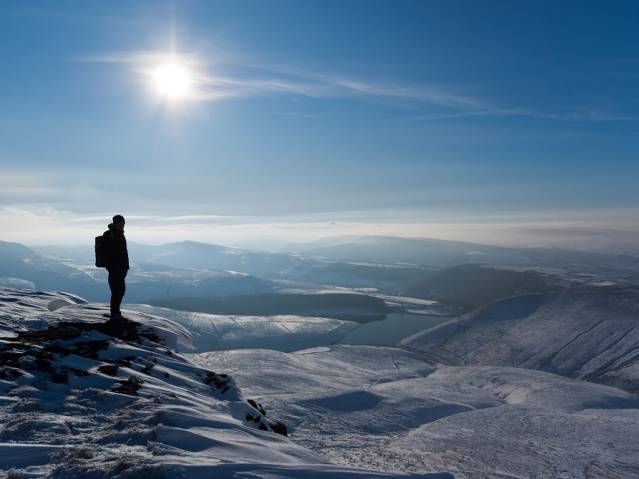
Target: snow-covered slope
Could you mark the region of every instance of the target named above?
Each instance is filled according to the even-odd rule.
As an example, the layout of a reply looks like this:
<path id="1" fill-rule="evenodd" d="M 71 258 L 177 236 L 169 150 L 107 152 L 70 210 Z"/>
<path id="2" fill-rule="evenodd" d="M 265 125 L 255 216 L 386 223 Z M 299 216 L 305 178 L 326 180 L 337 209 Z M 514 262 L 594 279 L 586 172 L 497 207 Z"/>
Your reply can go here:
<path id="1" fill-rule="evenodd" d="M 639 399 L 636 395 L 611 387 L 571 379 L 545 372 L 506 367 L 449 366 L 435 365 L 419 354 L 395 348 L 339 345 L 289 353 L 261 350 L 240 350 L 192 355 L 192 361 L 204 367 L 216 366 L 230 372 L 241 387 L 289 425 L 290 439 L 341 464 L 387 471 L 450 471 L 458 478 L 486 479 L 539 478 L 637 478 L 639 473 Z"/>
<path id="2" fill-rule="evenodd" d="M 305 317 L 292 315 L 262 316 L 218 315 L 180 311 L 146 305 L 129 305 L 129 309 L 160 316 L 178 323 L 189 331 L 193 339 L 193 346 L 185 345 L 180 350 L 186 352 L 198 352 L 244 348 L 262 348 L 289 351 L 337 342 L 358 326 L 355 322 L 319 317 Z"/>
<path id="3" fill-rule="evenodd" d="M 105 309 L 90 305 L 73 295 L 21 290 L 0 290 L 0 477 L 108 478 L 193 478 L 342 478 L 397 477 L 399 473 L 383 474 L 333 465 L 324 457 L 287 439 L 285 426 L 268 416 L 260 404 L 245 398 L 232 377 L 225 374 L 223 363 L 200 368 L 172 350 L 179 342 L 188 343 L 192 338 L 183 327 L 158 317 L 130 312 L 131 321 L 122 325 L 106 322 L 102 315 Z M 419 475 L 415 477 L 453 477 L 444 473 L 431 476 Z"/>
<path id="4" fill-rule="evenodd" d="M 570 290 L 560 293 L 519 296 L 497 301 L 470 314 L 454 319 L 404 340 L 403 345 L 409 348 L 435 354 L 457 364 L 490 365 L 504 365 L 543 370 L 563 375 L 616 386 L 634 392 L 639 392 L 639 290 L 631 288 L 599 288 L 586 290 Z"/>

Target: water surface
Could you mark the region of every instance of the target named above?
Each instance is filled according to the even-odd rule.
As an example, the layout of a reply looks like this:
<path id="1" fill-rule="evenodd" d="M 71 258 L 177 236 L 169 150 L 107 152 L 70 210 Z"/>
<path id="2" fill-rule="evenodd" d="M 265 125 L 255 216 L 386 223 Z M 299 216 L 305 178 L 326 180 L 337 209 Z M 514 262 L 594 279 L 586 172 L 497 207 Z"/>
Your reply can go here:
<path id="1" fill-rule="evenodd" d="M 426 329 L 451 319 L 450 316 L 414 314 L 412 313 L 394 313 L 387 315 L 385 320 L 366 323 L 355 329 L 348 334 L 337 343 L 342 344 L 386 345 L 395 345 L 403 339 Z"/>

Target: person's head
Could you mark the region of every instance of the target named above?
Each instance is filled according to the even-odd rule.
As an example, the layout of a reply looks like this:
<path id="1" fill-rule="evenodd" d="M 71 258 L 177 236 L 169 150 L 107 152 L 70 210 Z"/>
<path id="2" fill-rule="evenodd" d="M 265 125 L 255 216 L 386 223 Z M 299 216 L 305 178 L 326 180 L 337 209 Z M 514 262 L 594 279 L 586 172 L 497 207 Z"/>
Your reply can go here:
<path id="1" fill-rule="evenodd" d="M 115 228 L 121 231 L 124 231 L 125 224 L 125 220 L 123 216 L 121 215 L 114 215 L 112 219 L 113 224 Z"/>

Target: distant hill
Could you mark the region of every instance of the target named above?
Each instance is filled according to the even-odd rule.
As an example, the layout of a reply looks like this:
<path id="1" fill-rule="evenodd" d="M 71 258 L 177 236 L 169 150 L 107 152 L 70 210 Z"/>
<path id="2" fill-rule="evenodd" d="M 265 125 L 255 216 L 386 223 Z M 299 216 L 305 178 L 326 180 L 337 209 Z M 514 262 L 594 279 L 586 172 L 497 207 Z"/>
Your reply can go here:
<path id="1" fill-rule="evenodd" d="M 404 292 L 406 287 L 435 273 L 437 269 L 405 265 L 336 261 L 314 261 L 306 258 L 305 261 L 290 269 L 283 274 L 286 278 L 307 282 L 356 288 L 375 288 L 392 294 Z"/>
<path id="2" fill-rule="evenodd" d="M 390 263 L 401 263 L 442 268 L 471 263 L 493 265 L 514 265 L 527 266 L 531 265 L 558 268 L 578 269 L 592 271 L 611 269 L 628 272 L 639 272 L 639 256 L 624 254 L 609 254 L 546 248 L 511 248 L 463 242 L 424 238 L 405 238 L 381 236 L 330 237 L 316 242 L 291 246 L 291 251 L 306 256 L 315 256 L 340 261 L 346 260 L 357 261 L 374 261 Z"/>
<path id="3" fill-rule="evenodd" d="M 272 276 L 298 265 L 302 260 L 291 255 L 262 252 L 233 248 L 213 244 L 190 241 L 184 241 L 156 246 L 143 245 L 132 243 L 129 248 L 130 256 L 137 261 L 143 261 L 147 263 L 164 264 L 175 267 L 193 269 L 230 270 L 262 276 Z"/>
<path id="4" fill-rule="evenodd" d="M 508 250 L 497 247 L 478 245 L 470 243 L 432 239 L 422 239 L 376 236 L 362 236 L 360 237 L 344 237 L 328 238 L 306 244 L 296 245 L 294 251 L 305 256 L 316 256 L 335 260 L 368 261 L 374 261 L 390 263 L 401 263 L 442 267 L 460 257 L 470 257 L 474 255 L 496 254 L 500 253 L 504 255 Z M 464 262 L 469 262 L 467 258 Z"/>
<path id="5" fill-rule="evenodd" d="M 222 271 L 228 270 L 257 275 L 268 276 L 279 276 L 283 271 L 301 264 L 303 260 L 293 255 L 273 253 L 234 248 L 214 244 L 191 241 L 176 242 L 159 245 L 147 245 L 129 241 L 128 246 L 129 253 L 132 263 L 145 265 L 146 270 L 167 267 L 183 269 Z M 72 248 L 56 246 L 36 246 L 31 249 L 43 255 L 60 260 L 67 260 L 88 262 L 93 263 L 93 246 L 88 244 Z"/>
<path id="6" fill-rule="evenodd" d="M 225 247 L 219 245 L 189 241 L 155 246 L 133 244 L 130 248 L 131 257 L 140 262 L 144 262 L 147 268 L 152 265 L 167 265 L 172 267 L 192 269 L 203 269 L 219 271 L 229 270 L 274 279 L 286 279 L 311 283 L 360 288 L 365 287 L 381 288 L 389 292 L 394 292 L 428 274 L 429 269 L 421 267 L 358 263 L 346 261 L 320 261 L 291 254 L 280 254 Z"/>
<path id="7" fill-rule="evenodd" d="M 179 270 L 186 271 L 232 271 L 275 280 L 289 280 L 322 285 L 355 288 L 375 288 L 387 294 L 404 294 L 413 286 L 440 270 L 467 264 L 494 266 L 507 266 L 513 269 L 530 269 L 547 270 L 559 274 L 570 274 L 574 282 L 592 283 L 611 280 L 615 283 L 639 284 L 639 256 L 537 248 L 509 248 L 456 241 L 375 236 L 329 238 L 304 244 L 290 245 L 287 252 L 275 253 L 235 248 L 201 242 L 187 241 L 157 245 L 146 245 L 130 242 L 129 247 L 133 270 L 151 273 L 147 278 L 158 279 L 157 273 Z M 31 249 L 53 260 L 63 261 L 80 268 L 90 266 L 94 260 L 90 244 L 79 248 L 44 246 Z M 92 275 L 96 271 L 90 267 L 88 272 Z M 165 274 L 163 281 L 170 281 Z"/>
<path id="8" fill-rule="evenodd" d="M 258 294 L 277 291 L 278 287 L 274 282 L 249 275 L 210 271 L 203 274 L 184 268 L 177 268 L 161 264 L 140 262 L 128 273 L 126 301 L 145 301 L 151 298 L 179 295 L 183 296 L 211 294 L 217 295 Z M 67 265 L 62 261 L 50 256 L 44 256 L 20 244 L 0 241 L 0 285 L 31 287 L 42 289 L 69 291 L 91 300 L 107 300 L 109 292 L 106 282 L 106 270 L 94 268 L 89 262 L 89 270 L 96 276 L 90 276 L 79 269 Z"/>
<path id="9" fill-rule="evenodd" d="M 44 256 L 18 243 L 0 241 L 0 280 L 8 285 L 17 285 L 15 279 L 25 281 L 39 289 L 61 290 L 70 291 L 89 298 L 95 298 L 100 288 L 90 276 L 55 259 Z M 28 285 L 23 282 L 23 286 Z"/>
<path id="10" fill-rule="evenodd" d="M 237 250 L 201 243 L 183 242 L 158 246 L 133 245 L 130 251 L 131 258 L 136 258 L 128 275 L 125 302 L 143 303 L 153 301 L 153 304 L 185 310 L 224 314 L 264 315 L 297 314 L 305 316 L 318 316 L 363 322 L 383 318 L 388 309 L 381 299 L 357 293 L 319 294 L 307 294 L 319 291 L 333 290 L 324 286 L 268 278 L 237 271 L 244 269 L 273 269 L 275 278 L 292 265 L 297 265 L 299 273 L 303 272 L 302 260 L 291 256 Z M 50 255 L 59 254 L 67 258 L 63 261 L 52 256 L 42 255 L 18 243 L 0 242 L 0 287 L 19 287 L 70 291 L 93 301 L 108 301 L 109 295 L 105 270 L 95 268 L 92 263 L 69 257 L 73 251 L 68 249 L 44 248 Z M 230 271 L 211 269 L 226 266 Z M 343 284 L 338 278 L 333 284 Z"/>
<path id="11" fill-rule="evenodd" d="M 466 264 L 442 270 L 412 285 L 406 292 L 409 296 L 431 299 L 450 304 L 461 306 L 467 309 L 472 309 L 491 302 L 497 299 L 519 294 L 549 291 L 558 289 L 547 277 L 533 271 L 517 271 L 493 268 L 471 264 Z"/>
<path id="12" fill-rule="evenodd" d="M 276 293 L 282 287 L 274 281 L 247 274 L 231 273 L 225 271 L 199 270 L 176 267 L 159 263 L 146 263 L 141 261 L 134 264 L 128 275 L 126 301 L 140 302 L 155 298 L 170 296 L 189 296 L 216 295 L 221 296 Z M 106 270 L 95 268 L 92 264 L 69 258 L 68 263 L 76 267 L 69 266 L 63 261 L 52 256 L 43 255 L 18 243 L 0 241 L 0 287 L 27 287 L 39 289 L 60 290 L 69 291 L 91 300 L 106 301 L 109 294 L 106 282 Z M 48 250 L 62 254 L 67 250 Z M 83 271 L 90 271 L 90 275 Z"/>

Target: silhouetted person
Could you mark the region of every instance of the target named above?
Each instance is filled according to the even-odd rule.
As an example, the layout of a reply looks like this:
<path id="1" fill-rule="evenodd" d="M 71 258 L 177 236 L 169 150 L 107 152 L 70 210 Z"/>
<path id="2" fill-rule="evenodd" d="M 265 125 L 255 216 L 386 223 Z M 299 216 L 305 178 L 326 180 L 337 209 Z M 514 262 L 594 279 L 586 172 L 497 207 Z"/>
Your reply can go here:
<path id="1" fill-rule="evenodd" d="M 129 260 L 126 239 L 124 235 L 125 220 L 123 216 L 119 215 L 114 215 L 112 223 L 108 225 L 108 230 L 104 232 L 103 236 L 107 240 L 108 250 L 107 261 L 108 281 L 111 292 L 110 311 L 111 319 L 116 320 L 120 320 L 124 319 L 121 313 L 120 308 L 122 300 L 125 294 L 125 280 L 129 267 Z"/>

